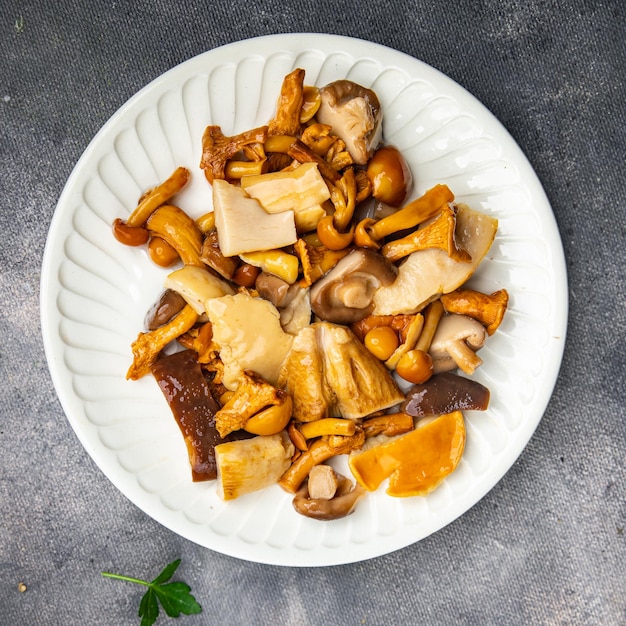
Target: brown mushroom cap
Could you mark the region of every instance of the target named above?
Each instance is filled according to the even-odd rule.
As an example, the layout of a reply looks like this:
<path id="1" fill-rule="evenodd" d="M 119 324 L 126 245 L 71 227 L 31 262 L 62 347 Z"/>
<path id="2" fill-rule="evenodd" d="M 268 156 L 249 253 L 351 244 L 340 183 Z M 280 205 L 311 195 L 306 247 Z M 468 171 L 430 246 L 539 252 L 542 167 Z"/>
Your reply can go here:
<path id="1" fill-rule="evenodd" d="M 335 267 L 311 287 L 311 309 L 321 320 L 343 324 L 351 324 L 364 318 L 371 313 L 374 307 L 373 300 L 374 294 L 380 286 L 387 286 L 393 283 L 396 277 L 396 268 L 375 251 L 368 249 L 355 249 L 337 263 Z"/>
<path id="2" fill-rule="evenodd" d="M 347 149 L 356 163 L 365 165 L 382 140 L 382 110 L 377 95 L 371 90 L 349 80 L 337 80 L 320 89 L 321 104 L 317 113 L 317 118 L 320 123 L 330 125 L 333 133 L 341 138 L 345 143 Z"/>
<path id="3" fill-rule="evenodd" d="M 266 272 L 261 272 L 257 277 L 255 283 L 255 287 L 261 297 L 271 302 L 274 306 L 279 307 L 285 306 L 289 302 L 288 294 L 289 296 L 290 285 L 285 281 L 279 277 Z"/>

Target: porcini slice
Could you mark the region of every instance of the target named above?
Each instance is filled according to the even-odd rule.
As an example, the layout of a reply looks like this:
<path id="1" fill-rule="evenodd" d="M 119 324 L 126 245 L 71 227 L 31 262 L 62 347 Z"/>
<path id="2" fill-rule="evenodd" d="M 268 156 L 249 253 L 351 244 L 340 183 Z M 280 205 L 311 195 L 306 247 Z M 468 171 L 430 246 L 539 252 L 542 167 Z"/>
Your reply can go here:
<path id="1" fill-rule="evenodd" d="M 423 426 L 418 426 L 415 430 L 367 450 L 351 454 L 349 458 L 349 466 L 358 484 L 370 491 L 376 490 L 385 479 L 389 478 L 389 483 L 386 493 L 394 497 L 424 496 L 431 492 L 450 474 L 455 470 L 463 454 L 466 436 L 463 414 L 459 410 L 439 417 Z"/>
<path id="2" fill-rule="evenodd" d="M 448 413 L 460 410 L 486 410 L 489 404 L 490 396 L 489 389 L 476 381 L 448 372 L 432 376 L 427 382 L 412 386 L 407 393 L 406 399 L 402 406 L 402 411 L 413 417 L 423 417 Z"/>
<path id="3" fill-rule="evenodd" d="M 473 210 L 466 205 L 460 203 L 457 207 L 457 222 L 455 234 L 458 246 L 467 251 L 471 257 L 470 263 L 455 261 L 444 251 L 437 249 L 420 250 L 409 255 L 399 268 L 397 280 L 389 286 L 383 286 L 376 291 L 373 298 L 374 307 L 373 314 L 383 315 L 418 312 L 441 294 L 453 291 L 467 281 L 477 268 L 491 246 L 495 237 L 498 223 L 495 218 Z"/>
<path id="4" fill-rule="evenodd" d="M 267 436 L 259 436 L 247 439 L 222 443 L 215 447 L 215 452 L 217 467 L 217 493 L 223 500 L 232 500 L 242 495 L 263 489 L 277 482 L 281 476 L 290 465 L 291 459 L 294 452 L 294 448 L 289 439 L 284 433 Z"/>

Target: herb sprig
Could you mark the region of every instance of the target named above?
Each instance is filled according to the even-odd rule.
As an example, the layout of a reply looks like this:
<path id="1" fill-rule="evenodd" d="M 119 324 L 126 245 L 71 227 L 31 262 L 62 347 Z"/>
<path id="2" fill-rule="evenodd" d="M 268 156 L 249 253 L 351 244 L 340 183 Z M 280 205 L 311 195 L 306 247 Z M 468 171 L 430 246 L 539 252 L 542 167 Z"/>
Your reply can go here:
<path id="1" fill-rule="evenodd" d="M 185 582 L 169 582 L 182 560 L 178 559 L 165 567 L 155 579 L 150 582 L 136 578 L 108 572 L 102 572 L 102 576 L 134 583 L 149 587 L 142 598 L 139 606 L 138 615 L 142 618 L 140 626 L 153 626 L 159 614 L 159 602 L 168 616 L 177 618 L 182 613 L 187 615 L 200 613 L 203 609 L 190 592 L 191 588 Z"/>

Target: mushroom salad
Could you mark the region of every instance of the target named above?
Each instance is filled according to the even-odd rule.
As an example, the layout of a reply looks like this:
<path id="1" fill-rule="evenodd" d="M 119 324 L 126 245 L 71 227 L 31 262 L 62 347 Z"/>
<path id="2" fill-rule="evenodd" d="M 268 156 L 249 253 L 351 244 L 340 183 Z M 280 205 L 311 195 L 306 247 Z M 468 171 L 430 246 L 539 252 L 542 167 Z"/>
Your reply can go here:
<path id="1" fill-rule="evenodd" d="M 457 201 L 447 185 L 437 185 L 411 201 L 414 177 L 400 150 L 383 142 L 383 112 L 376 92 L 346 79 L 320 87 L 304 85 L 305 70 L 296 69 L 284 77 L 274 117 L 265 125 L 226 137 L 219 126 L 208 126 L 203 135 L 200 168 L 212 190 L 213 210 L 193 220 L 174 200 L 189 180 L 192 173 L 182 166 L 143 196 L 127 218 L 114 220 L 113 235 L 124 245 L 146 246 L 152 262 L 168 270 L 161 295 L 146 315 L 145 329 L 132 344 L 133 359 L 126 376 L 133 380 L 152 374 L 167 401 L 187 445 L 192 481 L 216 481 L 218 494 L 226 501 L 277 484 L 292 495 L 296 512 L 315 519 L 330 520 L 350 515 L 361 498 L 387 480 L 387 494 L 400 497 L 426 495 L 457 467 L 464 450 L 466 433 L 463 411 L 488 409 L 490 391 L 471 377 L 482 361 L 477 352 L 501 324 L 509 299 L 505 289 L 486 295 L 465 285 L 489 250 L 497 231 L 497 220 Z M 338 473 L 335 461 L 343 455 L 349 477 Z"/>

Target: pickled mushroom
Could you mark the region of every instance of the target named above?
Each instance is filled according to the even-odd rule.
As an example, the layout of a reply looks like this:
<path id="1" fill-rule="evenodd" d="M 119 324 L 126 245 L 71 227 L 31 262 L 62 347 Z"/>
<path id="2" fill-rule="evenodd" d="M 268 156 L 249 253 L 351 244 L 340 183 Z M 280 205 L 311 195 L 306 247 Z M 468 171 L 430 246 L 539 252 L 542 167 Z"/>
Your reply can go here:
<path id="1" fill-rule="evenodd" d="M 397 279 L 389 286 L 380 287 L 374 295 L 374 314 L 383 315 L 418 312 L 442 294 L 458 288 L 470 278 L 490 248 L 495 236 L 498 224 L 497 220 L 487 215 L 475 211 L 463 204 L 457 204 L 457 222 L 455 235 L 458 246 L 467 251 L 471 258 L 471 262 L 460 262 L 453 259 L 444 251 L 437 249 L 420 250 L 409 255 L 399 268 Z"/>
<path id="2" fill-rule="evenodd" d="M 193 482 L 216 479 L 217 467 L 215 459 L 215 446 L 225 441 L 217 431 L 215 424 L 215 415 L 219 406 L 211 394 L 209 386 L 195 358 L 195 353 L 189 349 L 159 359 L 151 366 L 151 371 L 169 405 L 182 434 L 187 448 Z"/>
<path id="3" fill-rule="evenodd" d="M 459 410 L 478 410 L 483 411 L 488 408 L 490 397 L 489 389 L 476 381 L 448 372 L 434 375 L 424 383 L 412 386 L 407 393 L 406 399 L 402 405 L 402 411 L 413 417 L 420 417 L 439 415 Z"/>
<path id="4" fill-rule="evenodd" d="M 444 478 L 455 470 L 463 454 L 466 435 L 463 414 L 459 411 L 439 416 L 427 424 L 418 427 L 410 432 L 365 450 L 351 454 L 349 458 L 349 466 L 358 483 L 370 492 L 376 490 L 384 480 L 389 478 L 389 485 L 385 493 L 391 496 L 402 497 L 418 495 L 423 496 L 434 490 Z"/>
<path id="5" fill-rule="evenodd" d="M 376 291 L 381 287 L 390 288 L 396 279 L 396 269 L 377 252 L 369 249 L 355 249 L 337 263 L 333 269 L 311 287 L 311 306 L 314 312 L 320 319 L 340 324 L 351 324 L 368 316 L 373 310 Z"/>
<path id="6" fill-rule="evenodd" d="M 485 328 L 477 321 L 470 317 L 458 314 L 448 314 L 443 316 L 439 322 L 431 343 L 429 352 L 433 360 L 434 373 L 453 370 L 457 367 L 470 376 L 483 361 L 475 352 L 483 346 L 487 336 Z"/>
<path id="7" fill-rule="evenodd" d="M 299 421 L 306 422 L 339 414 L 347 419 L 358 419 L 400 403 L 404 398 L 389 372 L 381 362 L 373 356 L 348 328 L 325 322 L 318 322 L 303 329 L 294 339 L 292 348 L 281 368 L 278 384 L 294 397 L 294 417 Z"/>
<path id="8" fill-rule="evenodd" d="M 328 465 L 319 465 L 312 468 L 307 482 L 297 491 L 293 501 L 294 509 L 300 514 L 314 519 L 327 521 L 339 519 L 350 515 L 354 510 L 359 499 L 365 494 L 365 490 L 358 484 L 354 484 L 347 478 L 337 473 Z"/>

